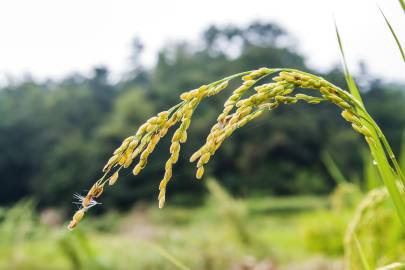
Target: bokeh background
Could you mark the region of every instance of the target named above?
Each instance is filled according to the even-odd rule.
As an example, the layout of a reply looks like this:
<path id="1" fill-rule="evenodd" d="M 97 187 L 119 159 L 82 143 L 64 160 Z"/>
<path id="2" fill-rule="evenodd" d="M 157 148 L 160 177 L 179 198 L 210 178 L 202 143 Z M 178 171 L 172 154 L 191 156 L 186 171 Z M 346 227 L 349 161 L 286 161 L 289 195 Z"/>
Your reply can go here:
<path id="1" fill-rule="evenodd" d="M 343 240 L 347 225 L 364 193 L 381 184 L 364 143 L 339 116 L 339 110 L 328 104 L 313 106 L 302 104 L 281 108 L 264 116 L 240 130 L 226 142 L 210 163 L 204 180 L 196 181 L 189 157 L 203 142 L 222 107 L 226 94 L 207 100 L 199 107 L 191 124 L 188 141 L 183 148 L 168 189 L 167 202 L 163 210 L 157 209 L 158 184 L 164 172 L 164 164 L 168 156 L 169 141 L 165 140 L 159 145 L 142 174 L 136 177 L 127 172 L 121 174 L 119 182 L 105 193 L 100 202 L 74 232 L 67 232 L 65 224 L 76 207 L 72 202 L 74 193 L 84 193 L 101 174 L 101 169 L 113 150 L 150 116 L 177 103 L 179 93 L 234 73 L 261 67 L 290 67 L 317 74 L 346 89 L 334 27 L 334 17 L 340 27 L 350 67 L 360 87 L 368 110 L 380 125 L 398 155 L 405 152 L 403 133 L 405 126 L 405 66 L 375 3 L 366 1 L 254 1 L 236 3 L 225 1 L 202 1 L 194 3 L 183 1 L 151 1 L 147 2 L 113 1 L 4 1 L 0 7 L 0 269 L 264 269 L 342 269 Z M 378 236 L 389 223 L 391 233 L 383 240 L 367 237 L 375 254 L 384 254 L 377 264 L 399 259 L 405 241 L 388 202 L 380 212 L 381 219 L 368 228 Z M 389 17 L 401 41 L 405 39 L 405 19 L 397 1 L 381 1 L 380 5 Z M 401 164 L 405 168 L 405 153 Z"/>

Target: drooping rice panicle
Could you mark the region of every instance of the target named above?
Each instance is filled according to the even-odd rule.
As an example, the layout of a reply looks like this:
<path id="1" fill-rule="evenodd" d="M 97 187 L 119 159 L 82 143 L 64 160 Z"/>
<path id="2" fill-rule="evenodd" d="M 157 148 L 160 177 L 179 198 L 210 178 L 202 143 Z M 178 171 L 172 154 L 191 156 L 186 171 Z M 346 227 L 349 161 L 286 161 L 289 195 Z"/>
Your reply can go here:
<path id="1" fill-rule="evenodd" d="M 179 159 L 181 145 L 187 141 L 189 128 L 194 111 L 203 99 L 222 93 L 229 86 L 231 81 L 242 78 L 242 84 L 233 91 L 231 95 L 226 101 L 222 112 L 208 134 L 205 144 L 191 156 L 190 161 L 197 163 L 196 179 L 202 179 L 206 165 L 225 140 L 237 130 L 261 115 L 267 110 L 273 110 L 282 105 L 294 104 L 300 101 L 315 104 L 326 101 L 336 105 L 342 110 L 341 116 L 351 124 L 352 128 L 364 137 L 368 145 L 389 193 L 392 198 L 401 221 L 405 226 L 405 201 L 397 184 L 398 178 L 405 183 L 402 173 L 389 145 L 382 132 L 363 106 L 362 102 L 349 93 L 318 76 L 297 70 L 282 68 L 275 69 L 261 68 L 256 70 L 239 73 L 184 93 L 180 95 L 181 102 L 166 111 L 159 113 L 142 124 L 135 134 L 125 139 L 119 147 L 115 150 L 103 169 L 104 175 L 96 181 L 87 194 L 80 199 L 81 207 L 74 215 L 68 228 L 73 229 L 83 217 L 85 212 L 94 204 L 94 199 L 99 197 L 103 193 L 106 183 L 111 186 L 118 181 L 120 169 L 130 167 L 134 160 L 138 159 L 137 163 L 133 168 L 133 174 L 137 175 L 146 167 L 148 159 L 161 139 L 165 136 L 170 128 L 178 126 L 171 139 L 170 156 L 165 165 L 165 173 L 159 185 L 159 207 L 163 208 L 166 198 L 167 185 L 173 175 L 173 166 Z M 273 81 L 256 85 L 263 79 L 273 74 Z M 297 89 L 302 89 L 305 93 L 293 93 Z M 253 87 L 255 91 L 247 91 Z"/>

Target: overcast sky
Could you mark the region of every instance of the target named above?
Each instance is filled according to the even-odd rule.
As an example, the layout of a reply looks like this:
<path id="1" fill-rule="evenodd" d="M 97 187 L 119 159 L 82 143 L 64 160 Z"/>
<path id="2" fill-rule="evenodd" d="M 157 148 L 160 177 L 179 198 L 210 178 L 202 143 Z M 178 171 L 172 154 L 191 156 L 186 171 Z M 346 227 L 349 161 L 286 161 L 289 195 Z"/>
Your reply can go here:
<path id="1" fill-rule="evenodd" d="M 142 40 L 146 48 L 144 52 L 143 61 L 150 66 L 154 63 L 157 50 L 166 42 L 180 39 L 195 40 L 204 28 L 213 23 L 220 24 L 234 23 L 242 25 L 256 19 L 277 22 L 298 40 L 297 48 L 306 56 L 311 66 L 325 69 L 341 61 L 334 31 L 333 15 L 338 22 L 351 68 L 355 71 L 359 60 L 366 60 L 371 72 L 387 79 L 405 80 L 405 65 L 401 60 L 398 50 L 377 8 L 377 2 L 391 21 L 402 43 L 405 44 L 405 15 L 401 9 L 397 0 L 329 0 L 282 0 L 221 1 L 217 0 L 191 1 L 181 0 L 160 1 L 154 0 L 143 1 L 126 0 L 0 0 L 0 78 L 9 75 L 19 77 L 28 72 L 38 79 L 53 78 L 60 78 L 75 71 L 89 73 L 94 66 L 102 64 L 109 67 L 116 79 L 128 68 L 131 43 L 135 35 Z"/>

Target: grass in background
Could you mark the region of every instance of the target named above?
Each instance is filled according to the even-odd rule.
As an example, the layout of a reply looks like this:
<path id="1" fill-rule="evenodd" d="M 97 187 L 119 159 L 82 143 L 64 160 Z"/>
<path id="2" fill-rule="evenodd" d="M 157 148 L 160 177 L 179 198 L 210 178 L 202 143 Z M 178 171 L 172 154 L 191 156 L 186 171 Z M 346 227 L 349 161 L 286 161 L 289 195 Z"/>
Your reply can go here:
<path id="1" fill-rule="evenodd" d="M 404 12 L 405 12 L 405 1 L 403 0 L 399 0 L 401 6 Z"/>
<path id="2" fill-rule="evenodd" d="M 330 255 L 308 247 L 305 229 L 313 226 L 314 217 L 320 220 L 324 216 L 318 212 L 327 209 L 329 205 L 327 198 L 306 196 L 300 197 L 236 199 L 217 183 L 212 180 L 207 183 L 209 194 L 204 205 L 196 208 L 170 206 L 162 211 L 153 206 L 139 204 L 131 211 L 125 214 L 110 214 L 102 217 L 85 220 L 80 229 L 69 234 L 58 226 L 47 226 L 37 217 L 28 215 L 32 210 L 23 210 L 21 205 L 8 209 L 3 209 L 4 214 L 19 212 L 19 216 L 30 219 L 16 221 L 12 217 L 6 221 L 2 220 L 0 224 L 12 224 L 15 229 L 12 234 L 23 236 L 18 241 L 18 245 L 10 244 L 0 245 L 0 269 L 43 269 L 44 265 L 51 269 L 126 269 L 135 265 L 137 269 L 205 269 L 228 269 L 248 263 L 284 266 L 321 254 L 326 258 Z M 24 223 L 30 224 L 32 232 L 28 234 L 22 234 Z"/>
<path id="3" fill-rule="evenodd" d="M 321 157 L 324 164 L 330 174 L 335 181 L 337 185 L 346 183 L 348 182 L 343 173 L 338 167 L 335 162 L 331 156 L 328 152 L 323 152 L 322 157 Z"/>
<path id="4" fill-rule="evenodd" d="M 325 220 L 331 221 L 334 225 L 339 224 L 340 218 L 344 212 L 351 214 L 353 209 L 357 209 L 353 218 L 347 218 L 344 220 L 350 220 L 350 224 L 345 234 L 345 247 L 340 246 L 338 241 L 331 239 L 331 235 L 338 235 L 339 240 L 342 235 L 337 234 L 343 229 L 335 229 L 339 226 L 328 226 L 328 223 L 322 225 L 320 230 L 316 225 L 313 231 L 309 230 L 308 242 L 311 243 L 311 247 L 332 254 L 345 250 L 345 264 L 347 269 L 376 269 L 377 266 L 388 265 L 386 268 L 382 267 L 378 269 L 401 269 L 401 263 L 397 263 L 391 264 L 392 261 L 404 261 L 405 258 L 401 251 L 405 249 L 405 234 L 401 228 L 399 221 L 395 218 L 393 208 L 391 204 L 387 203 L 389 197 L 385 188 L 379 188 L 381 184 L 380 176 L 377 172 L 376 165 L 373 161 L 368 151 L 363 151 L 363 166 L 364 170 L 363 174 L 362 185 L 357 186 L 349 183 L 345 180 L 343 174 L 332 158 L 328 153 L 323 153 L 323 160 L 326 167 L 337 183 L 337 187 L 332 197 L 332 211 L 325 211 Z M 400 159 L 401 168 L 404 169 L 403 161 L 405 157 L 405 138 L 404 137 L 401 144 Z M 334 245 L 322 245 L 325 243 L 338 243 Z M 366 196 L 360 191 L 369 192 Z M 359 203 L 362 197 L 364 198 L 359 205 Z"/>
<path id="5" fill-rule="evenodd" d="M 344 50 L 342 41 L 337 24 L 335 23 L 335 30 L 339 47 L 343 64 L 343 70 L 347 85 L 349 90 L 354 97 L 363 105 L 364 105 L 363 101 L 361 97 L 360 92 L 356 84 L 354 79 L 349 70 Z"/>
<path id="6" fill-rule="evenodd" d="M 394 39 L 402 57 L 402 58 L 405 63 L 405 53 L 399 40 L 392 26 L 387 18 L 383 12 L 381 8 L 379 8 L 380 11 L 391 33 Z M 400 3 L 403 4 L 403 2 Z M 403 0 L 399 0 L 401 1 Z"/>
<path id="7" fill-rule="evenodd" d="M 278 270 L 289 270 L 314 269 L 319 266 L 326 267 L 321 269 L 341 269 L 344 250 L 343 239 L 361 194 L 354 184 L 343 184 L 329 197 L 317 197 L 313 196 L 234 198 L 218 183 L 211 179 L 207 183 L 209 195 L 203 205 L 198 207 L 168 206 L 163 212 L 152 205 L 139 203 L 134 209 L 126 213 L 110 213 L 101 217 L 85 220 L 79 230 L 68 233 L 59 225 L 45 225 L 43 218 L 32 214 L 34 210 L 24 202 L 10 209 L 3 209 L 0 225 L 0 232 L 19 237 L 8 242 L 0 242 L 0 269 L 43 269 L 44 265 L 52 269 L 84 269 L 88 270 L 125 269 L 135 266 L 139 269 L 194 269 L 198 270 L 235 269 L 254 269 L 237 267 L 265 265 L 276 266 Z M 404 235 L 391 205 L 386 201 L 368 210 L 357 227 L 359 243 L 368 243 L 364 252 L 371 258 L 379 258 L 372 264 L 385 265 L 395 261 L 399 262 L 403 259 L 401 251 L 405 246 Z M 359 267 L 359 257 L 353 252 L 352 264 Z M 322 258 L 314 264 L 311 258 Z M 30 231 L 26 232 L 26 224 L 30 225 Z"/>

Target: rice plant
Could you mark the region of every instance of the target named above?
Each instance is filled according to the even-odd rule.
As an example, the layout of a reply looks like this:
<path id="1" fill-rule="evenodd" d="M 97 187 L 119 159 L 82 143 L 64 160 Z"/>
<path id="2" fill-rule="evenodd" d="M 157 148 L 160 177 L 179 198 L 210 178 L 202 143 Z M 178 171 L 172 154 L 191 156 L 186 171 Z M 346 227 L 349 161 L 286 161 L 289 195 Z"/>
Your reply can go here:
<path id="1" fill-rule="evenodd" d="M 392 213 L 393 209 L 386 203 L 389 196 L 385 187 L 381 187 L 373 190 L 368 193 L 361 202 L 356 209 L 354 216 L 350 222 L 344 240 L 345 261 L 346 269 L 357 269 L 360 264 L 365 269 L 374 269 L 379 265 L 388 264 L 397 259 L 405 260 L 405 258 L 402 251 L 405 246 L 403 231 L 398 221 L 394 219 Z M 391 268 L 394 269 L 403 269 L 401 268 Z M 402 196 L 404 191 L 402 189 Z"/>
<path id="2" fill-rule="evenodd" d="M 137 176 L 146 167 L 149 156 L 154 150 L 161 138 L 165 137 L 169 129 L 178 126 L 171 139 L 170 156 L 165 165 L 165 173 L 160 183 L 158 199 L 160 209 L 165 205 L 167 186 L 172 177 L 173 167 L 178 160 L 181 147 L 187 140 L 188 136 L 187 132 L 194 112 L 203 99 L 222 93 L 233 82 L 238 79 L 242 79 L 240 86 L 235 89 L 226 101 L 222 112 L 208 134 L 205 144 L 191 156 L 190 161 L 196 163 L 196 179 L 202 179 L 205 166 L 220 147 L 235 131 L 266 112 L 273 110 L 283 105 L 290 105 L 300 102 L 315 104 L 322 102 L 328 102 L 336 105 L 342 110 L 341 116 L 350 123 L 352 128 L 364 137 L 368 145 L 375 163 L 387 189 L 394 203 L 401 222 L 405 227 L 405 202 L 400 190 L 405 181 L 399 165 L 384 135 L 377 124 L 369 114 L 363 104 L 361 99 L 318 76 L 294 69 L 284 68 L 259 68 L 261 69 L 239 73 L 181 94 L 179 103 L 167 110 L 159 113 L 142 124 L 135 134 L 125 139 L 119 147 L 115 150 L 103 169 L 104 175 L 96 181 L 85 196 L 77 196 L 80 208 L 74 215 L 68 226 L 69 230 L 75 228 L 88 210 L 98 203 L 94 200 L 100 197 L 106 187 L 116 184 L 121 170 L 130 167 L 133 162 L 137 160 L 132 172 Z M 266 77 L 272 77 L 272 82 L 262 83 Z"/>
<path id="3" fill-rule="evenodd" d="M 385 187 L 381 187 L 381 181 L 376 168 L 372 161 L 368 152 L 362 150 L 363 164 L 364 170 L 362 180 L 359 182 L 365 184 L 363 188 L 367 193 L 363 195 L 360 191 L 360 185 L 356 186 L 347 182 L 341 171 L 329 153 L 325 152 L 322 156 L 324 163 L 330 174 L 337 184 L 337 186 L 331 198 L 331 202 L 332 210 L 338 210 L 340 211 L 329 212 L 328 220 L 335 218 L 338 220 L 331 223 L 335 226 L 342 218 L 342 209 L 354 210 L 354 217 L 350 219 L 348 228 L 346 229 L 343 249 L 344 253 L 345 269 L 357 269 L 361 267 L 364 269 L 376 269 L 377 265 L 383 265 L 399 259 L 404 259 L 403 255 L 400 251 L 404 246 L 404 235 L 400 225 L 396 219 L 392 216 L 393 209 L 386 203 L 389 196 Z M 327 226 L 323 225 L 318 227 L 312 227 L 308 238 L 310 244 L 321 242 L 333 243 L 328 234 L 322 236 L 322 229 Z M 399 159 L 402 170 L 405 156 L 405 136 L 401 143 L 401 149 Z M 377 269 L 402 269 L 403 264 L 396 262 Z M 363 198 L 359 204 L 357 199 L 362 196 Z M 353 189 L 359 191 L 353 193 Z M 331 244 L 326 246 L 330 249 Z M 354 201 L 356 203 L 346 203 Z M 386 232 L 381 235 L 381 231 Z M 331 234 L 336 235 L 336 232 Z"/>

